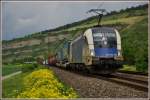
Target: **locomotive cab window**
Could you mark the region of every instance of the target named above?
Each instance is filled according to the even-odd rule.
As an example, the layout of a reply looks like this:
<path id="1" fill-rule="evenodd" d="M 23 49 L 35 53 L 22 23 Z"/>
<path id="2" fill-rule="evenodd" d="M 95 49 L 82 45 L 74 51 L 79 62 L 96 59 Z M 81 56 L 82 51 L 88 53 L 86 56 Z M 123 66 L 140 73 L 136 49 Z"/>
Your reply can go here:
<path id="1" fill-rule="evenodd" d="M 93 35 L 93 40 L 95 49 L 96 48 L 116 48 L 117 46 L 117 44 L 116 35 L 114 31 L 101 30 L 99 29 L 98 31 L 94 31 L 96 30 L 92 31 Z"/>

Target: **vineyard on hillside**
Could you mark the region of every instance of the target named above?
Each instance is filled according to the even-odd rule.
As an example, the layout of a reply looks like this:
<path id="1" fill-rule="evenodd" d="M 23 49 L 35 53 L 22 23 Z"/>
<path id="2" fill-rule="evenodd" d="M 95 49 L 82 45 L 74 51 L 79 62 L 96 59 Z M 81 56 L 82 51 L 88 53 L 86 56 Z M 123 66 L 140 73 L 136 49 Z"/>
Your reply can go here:
<path id="1" fill-rule="evenodd" d="M 39 57 L 43 59 L 47 59 L 48 55 L 52 53 L 56 53 L 64 39 L 72 40 L 80 34 L 84 32 L 85 29 L 92 26 L 97 24 L 97 21 L 96 16 L 94 16 L 78 22 L 76 22 L 58 27 L 58 28 L 35 33 L 24 37 L 15 39 L 8 41 L 3 41 L 3 56 L 2 54 L 3 60 L 3 64 L 12 63 L 17 63 L 15 62 L 21 63 L 25 62 L 34 61 Z M 104 16 L 102 20 L 102 25 L 114 27 L 118 29 L 122 38 L 122 43 L 123 55 L 125 59 L 126 64 L 130 65 L 134 65 L 138 71 L 147 72 L 148 68 L 148 48 L 147 50 L 148 44 L 148 5 L 146 4 L 147 5 L 143 5 L 136 7 L 128 8 L 117 12 L 113 11 Z M 36 45 L 32 44 L 37 41 L 38 41 Z M 23 43 L 27 43 L 31 45 L 26 45 Z M 27 42 L 32 42 L 30 43 Z"/>

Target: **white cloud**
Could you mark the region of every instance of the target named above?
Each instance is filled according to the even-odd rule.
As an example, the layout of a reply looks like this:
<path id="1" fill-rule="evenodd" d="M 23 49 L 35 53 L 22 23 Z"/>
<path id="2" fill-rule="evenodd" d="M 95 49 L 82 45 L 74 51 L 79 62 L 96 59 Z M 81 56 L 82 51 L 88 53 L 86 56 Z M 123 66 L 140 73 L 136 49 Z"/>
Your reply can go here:
<path id="1" fill-rule="evenodd" d="M 3 39 L 12 39 L 12 38 L 24 36 L 24 35 L 34 33 L 32 32 L 37 32 L 42 30 L 54 28 L 62 25 L 80 20 L 88 17 L 92 15 L 88 14 L 86 14 L 87 10 L 91 9 L 92 8 L 96 8 L 103 2 L 6 2 L 8 3 L 3 3 L 3 10 L 2 14 L 3 20 L 2 18 L 3 26 Z M 102 8 L 104 8 L 108 10 L 108 11 L 117 10 L 141 4 L 144 4 L 144 2 L 117 2 L 104 2 Z"/>

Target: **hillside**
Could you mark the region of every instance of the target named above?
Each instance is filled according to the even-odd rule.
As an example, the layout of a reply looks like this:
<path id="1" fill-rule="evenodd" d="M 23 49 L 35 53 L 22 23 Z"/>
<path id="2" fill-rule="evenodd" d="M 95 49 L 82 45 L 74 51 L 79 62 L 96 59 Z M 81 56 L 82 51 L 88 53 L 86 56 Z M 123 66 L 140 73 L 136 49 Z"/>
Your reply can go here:
<path id="1" fill-rule="evenodd" d="M 33 61 L 38 57 L 45 57 L 52 52 L 55 52 L 59 47 L 61 42 L 62 43 L 66 37 L 66 39 L 72 39 L 84 32 L 83 31 L 87 28 L 97 24 L 97 21 L 96 16 L 94 16 L 78 22 L 77 22 L 61 26 L 55 29 L 47 30 L 30 35 L 20 38 L 15 39 L 8 41 L 3 41 L 3 56 L 2 54 L 3 59 L 3 63 L 14 62 Z M 138 7 L 130 8 L 116 12 L 114 11 L 104 16 L 102 20 L 102 24 L 106 26 L 114 27 L 118 29 L 121 35 L 122 41 L 123 54 L 127 63 L 132 65 L 136 65 L 138 70 L 142 71 L 146 71 L 148 67 L 148 48 L 147 50 L 148 44 L 148 7 L 147 5 L 143 5 Z"/>

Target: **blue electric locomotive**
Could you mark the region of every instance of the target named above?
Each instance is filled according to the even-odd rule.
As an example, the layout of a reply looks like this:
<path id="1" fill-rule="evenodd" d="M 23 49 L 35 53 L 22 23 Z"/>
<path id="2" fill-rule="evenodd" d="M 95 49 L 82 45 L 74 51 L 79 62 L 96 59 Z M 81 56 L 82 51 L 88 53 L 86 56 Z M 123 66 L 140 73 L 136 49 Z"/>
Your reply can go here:
<path id="1" fill-rule="evenodd" d="M 67 68 L 73 68 L 77 69 L 78 67 L 80 70 L 82 65 L 82 69 L 86 69 L 93 72 L 97 72 L 103 74 L 109 74 L 115 71 L 122 66 L 123 56 L 122 57 L 121 42 L 121 38 L 119 33 L 117 30 L 117 29 L 110 27 L 106 27 L 99 25 L 87 29 L 84 33 L 83 33 L 72 41 L 68 42 L 66 42 L 64 46 L 58 53 L 57 57 L 58 61 L 57 65 L 66 67 Z"/>

